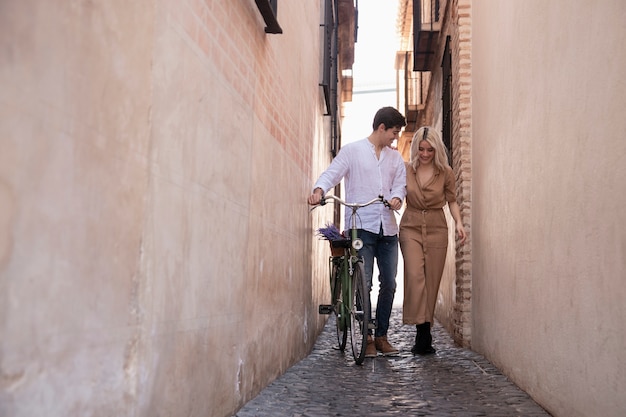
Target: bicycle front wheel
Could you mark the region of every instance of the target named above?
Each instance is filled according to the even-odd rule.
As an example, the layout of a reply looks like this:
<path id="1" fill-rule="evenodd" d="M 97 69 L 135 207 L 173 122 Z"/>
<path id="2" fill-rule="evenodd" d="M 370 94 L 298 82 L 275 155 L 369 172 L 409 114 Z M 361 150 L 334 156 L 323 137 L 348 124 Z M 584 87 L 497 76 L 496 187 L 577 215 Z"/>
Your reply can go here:
<path id="1" fill-rule="evenodd" d="M 364 360 L 367 343 L 368 326 L 370 319 L 370 299 L 365 280 L 364 268 L 362 262 L 355 262 L 353 273 L 351 280 L 350 321 L 350 327 L 352 351 L 354 359 L 357 364 L 362 364 Z"/>
<path id="2" fill-rule="evenodd" d="M 348 327 L 348 312 L 347 308 L 342 301 L 342 275 L 344 267 L 343 260 L 340 258 L 333 258 L 331 286 L 332 292 L 332 303 L 335 314 L 336 324 L 336 329 L 339 351 L 344 352 L 347 343 Z"/>

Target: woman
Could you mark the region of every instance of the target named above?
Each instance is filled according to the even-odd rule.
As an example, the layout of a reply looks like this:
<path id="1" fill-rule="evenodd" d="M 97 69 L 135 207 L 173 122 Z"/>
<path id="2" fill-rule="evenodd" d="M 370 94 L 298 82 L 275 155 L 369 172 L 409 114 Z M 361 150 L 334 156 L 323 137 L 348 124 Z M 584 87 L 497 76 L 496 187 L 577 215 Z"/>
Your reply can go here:
<path id="1" fill-rule="evenodd" d="M 432 346 L 431 325 L 433 321 L 435 306 L 446 257 L 448 241 L 448 228 L 443 208 L 447 202 L 456 226 L 456 231 L 461 245 L 466 241 L 466 233 L 461 220 L 460 210 L 455 197 L 455 180 L 453 171 L 448 162 L 446 149 L 437 131 L 430 127 L 422 127 L 414 135 L 410 150 L 410 161 L 406 166 L 407 180 L 407 188 L 406 207 L 400 223 L 399 240 L 404 260 L 404 291 L 403 324 L 415 324 L 417 329 L 415 343 L 411 351 L 415 354 L 431 354 L 436 352 Z"/>

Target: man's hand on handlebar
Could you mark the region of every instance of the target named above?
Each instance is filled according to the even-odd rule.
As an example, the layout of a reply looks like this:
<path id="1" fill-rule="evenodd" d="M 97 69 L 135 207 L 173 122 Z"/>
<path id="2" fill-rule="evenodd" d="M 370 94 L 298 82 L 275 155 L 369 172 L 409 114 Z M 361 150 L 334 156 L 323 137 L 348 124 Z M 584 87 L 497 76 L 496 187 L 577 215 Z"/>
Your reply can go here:
<path id="1" fill-rule="evenodd" d="M 308 199 L 308 204 L 311 205 L 315 205 L 319 204 L 322 199 L 323 195 L 323 191 L 322 189 L 318 187 L 312 192 L 314 193 L 310 195 Z"/>

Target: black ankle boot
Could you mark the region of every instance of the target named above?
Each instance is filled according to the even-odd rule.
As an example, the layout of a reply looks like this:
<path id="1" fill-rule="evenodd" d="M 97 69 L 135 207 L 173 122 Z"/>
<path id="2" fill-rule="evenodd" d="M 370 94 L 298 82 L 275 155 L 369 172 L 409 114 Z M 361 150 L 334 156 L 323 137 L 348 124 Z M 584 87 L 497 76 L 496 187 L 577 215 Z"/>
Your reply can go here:
<path id="1" fill-rule="evenodd" d="M 414 354 L 416 354 L 417 349 L 418 349 L 420 337 L 420 329 L 419 325 L 416 325 L 416 332 L 415 341 L 411 351 Z"/>
<path id="2" fill-rule="evenodd" d="M 437 351 L 432 347 L 432 336 L 430 330 L 430 324 L 431 323 L 427 322 L 416 326 L 416 335 L 415 344 L 411 350 L 412 353 L 421 355 L 432 354 Z"/>
<path id="3" fill-rule="evenodd" d="M 417 354 L 418 354 L 419 347 L 419 343 L 421 339 L 420 336 L 420 325 L 416 325 L 416 332 L 415 341 L 411 351 L 414 355 Z"/>

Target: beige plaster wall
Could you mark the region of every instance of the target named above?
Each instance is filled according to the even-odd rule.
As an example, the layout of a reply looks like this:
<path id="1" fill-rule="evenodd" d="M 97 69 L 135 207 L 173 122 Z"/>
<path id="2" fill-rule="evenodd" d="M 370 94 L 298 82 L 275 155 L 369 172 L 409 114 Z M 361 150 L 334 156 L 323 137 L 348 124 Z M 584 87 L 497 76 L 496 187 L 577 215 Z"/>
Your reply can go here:
<path id="1" fill-rule="evenodd" d="M 625 326 L 626 300 L 626 195 L 624 191 L 626 143 L 624 139 L 626 92 L 623 70 L 626 66 L 626 3 L 619 1 L 513 1 L 485 0 L 473 2 L 472 100 L 473 120 L 472 166 L 473 202 L 472 213 L 473 247 L 473 348 L 484 354 L 555 416 L 623 416 L 626 410 Z"/>
<path id="2" fill-rule="evenodd" d="M 267 35 L 254 1 L 170 1 L 166 0 L 46 2 L 0 1 L 0 416 L 160 416 L 177 415 L 228 416 L 309 350 L 323 323 L 316 306 L 327 297 L 325 256 L 328 249 L 314 238 L 311 228 L 327 220 L 327 213 L 309 214 L 305 199 L 314 178 L 328 162 L 328 126 L 319 89 L 319 2 L 280 2 L 279 17 L 284 35 Z"/>

